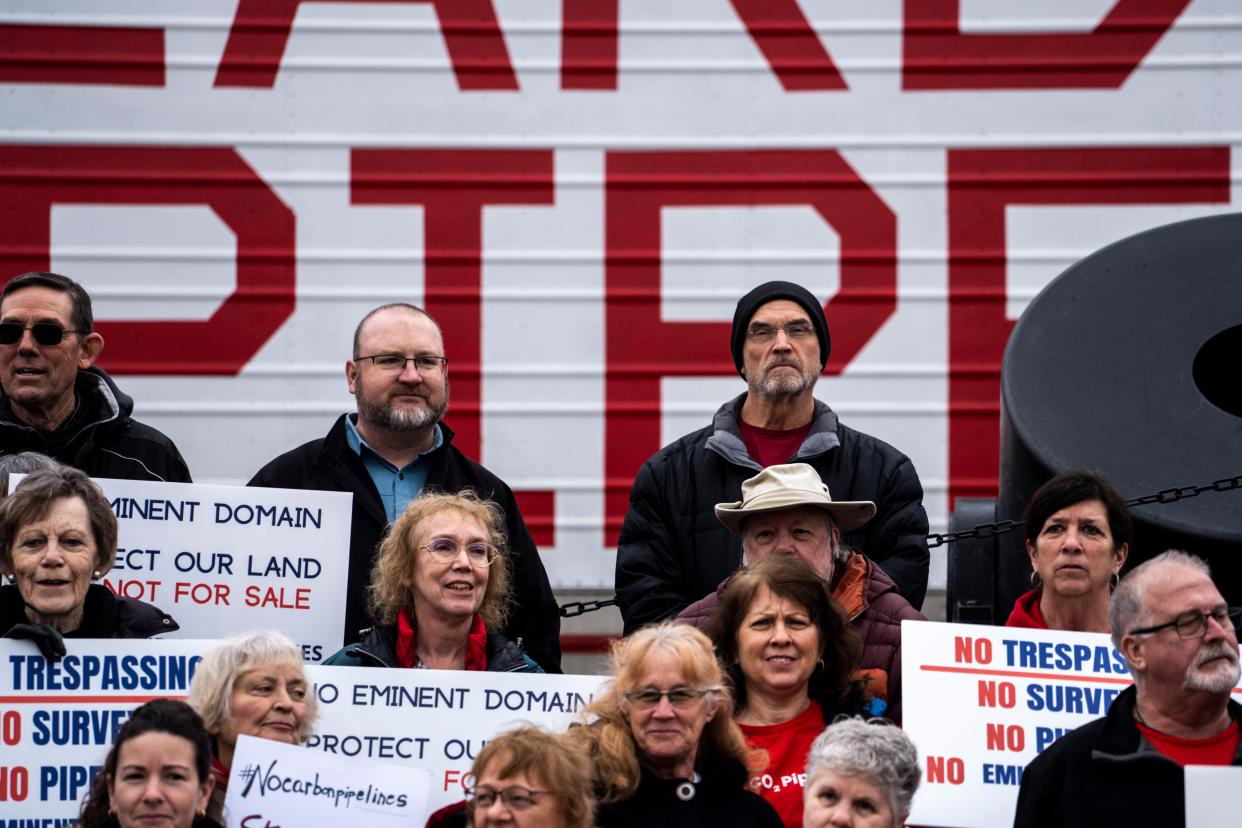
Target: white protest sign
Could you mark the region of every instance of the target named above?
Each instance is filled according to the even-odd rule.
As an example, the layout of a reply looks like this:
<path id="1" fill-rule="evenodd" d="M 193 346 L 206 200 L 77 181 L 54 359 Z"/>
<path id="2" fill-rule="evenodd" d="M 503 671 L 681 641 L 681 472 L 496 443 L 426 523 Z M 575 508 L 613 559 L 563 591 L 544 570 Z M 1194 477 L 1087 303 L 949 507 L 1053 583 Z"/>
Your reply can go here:
<path id="1" fill-rule="evenodd" d="M 498 733 L 524 722 L 562 732 L 599 690 L 606 678 L 594 676 L 343 667 L 312 665 L 306 671 L 320 702 L 320 716 L 307 747 L 350 760 L 360 757 L 392 761 L 425 769 L 431 772 L 430 810 L 464 799 L 472 761 L 484 744 Z"/>
<path id="2" fill-rule="evenodd" d="M 1111 701 L 1132 682 L 1123 658 L 1112 646 L 1108 635 L 908 621 L 902 623 L 903 679 L 903 727 L 919 749 L 925 778 L 914 802 L 910 824 L 964 828 L 990 828 L 1011 824 L 1023 768 L 1062 734 L 1104 715 Z"/>
<path id="3" fill-rule="evenodd" d="M 353 498 L 349 493 L 97 479 L 119 518 L 118 561 L 103 583 L 115 593 L 151 603 L 173 616 L 181 628 L 173 637 L 220 637 L 256 629 L 278 629 L 299 644 L 307 661 L 319 661 L 341 647 Z"/>
<path id="4" fill-rule="evenodd" d="M 1236 828 L 1242 818 L 1242 767 L 1192 766 L 1184 768 L 1186 828 Z"/>
<path id="5" fill-rule="evenodd" d="M 428 771 L 392 763 L 354 757 L 349 759 L 308 751 L 292 745 L 241 735 L 237 742 L 225 805 L 227 828 L 251 828 L 258 825 L 284 825 L 297 826 L 354 824 L 375 828 L 422 828 L 430 812 L 427 807 L 431 776 Z"/>
<path id="6" fill-rule="evenodd" d="M 67 656 L 49 663 L 31 642 L 0 639 L 0 808 L 0 815 L 12 820 L 43 819 L 21 825 L 68 825 L 77 817 L 82 799 L 103 763 L 117 730 L 140 704 L 159 697 L 184 698 L 200 657 L 219 642 L 208 640 L 66 640 Z"/>

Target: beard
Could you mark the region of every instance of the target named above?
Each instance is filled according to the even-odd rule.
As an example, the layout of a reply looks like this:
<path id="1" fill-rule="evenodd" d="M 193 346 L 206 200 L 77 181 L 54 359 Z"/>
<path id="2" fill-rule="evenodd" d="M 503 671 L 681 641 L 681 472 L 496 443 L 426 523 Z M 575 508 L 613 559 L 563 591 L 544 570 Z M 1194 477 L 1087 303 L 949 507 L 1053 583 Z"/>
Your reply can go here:
<path id="1" fill-rule="evenodd" d="M 355 397 L 360 419 L 374 423 L 389 430 L 399 432 L 421 430 L 438 423 L 443 417 L 447 409 L 449 393 L 446 380 L 444 395 L 438 401 L 420 392 L 405 390 L 405 393 L 414 393 L 422 397 L 427 403 L 426 407 L 411 410 L 393 405 L 389 398 L 385 398 L 382 403 L 377 404 L 370 402 L 362 392 Z"/>
<path id="2" fill-rule="evenodd" d="M 793 358 L 773 359 L 764 369 L 762 375 L 750 384 L 750 390 L 758 395 L 771 399 L 789 399 L 799 396 L 815 386 L 819 374 L 808 372 L 801 363 Z M 794 371 L 774 371 L 778 366 L 791 366 Z"/>
<path id="3" fill-rule="evenodd" d="M 1218 641 L 1199 650 L 1192 665 L 1188 668 L 1183 684 L 1183 689 L 1191 691 L 1202 691 L 1217 694 L 1228 694 L 1237 684 L 1242 674 L 1242 665 L 1239 664 L 1238 655 L 1225 641 Z M 1198 669 L 1207 661 L 1222 657 L 1229 659 L 1220 661 L 1206 671 Z"/>

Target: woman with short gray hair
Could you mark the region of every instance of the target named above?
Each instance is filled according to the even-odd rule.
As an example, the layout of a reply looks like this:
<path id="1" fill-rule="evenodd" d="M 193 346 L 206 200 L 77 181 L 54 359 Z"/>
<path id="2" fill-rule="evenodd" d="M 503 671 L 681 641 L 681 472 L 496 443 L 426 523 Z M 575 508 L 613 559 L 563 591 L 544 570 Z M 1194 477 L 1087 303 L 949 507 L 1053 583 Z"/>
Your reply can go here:
<path id="1" fill-rule="evenodd" d="M 231 637 L 210 651 L 197 666 L 186 700 L 198 713 L 212 739 L 213 757 L 211 772 L 216 784 L 207 810 L 210 817 L 223 821 L 223 803 L 238 737 L 244 735 L 295 744 L 303 743 L 310 735 L 317 712 L 317 704 L 311 687 L 304 674 L 301 651 L 295 643 L 282 633 L 275 631 L 257 631 Z"/>
<path id="2" fill-rule="evenodd" d="M 846 825 L 856 828 L 904 828 L 921 775 L 916 748 L 905 733 L 886 719 L 842 719 L 824 730 L 812 745 L 807 761 L 803 826 L 807 828 Z"/>

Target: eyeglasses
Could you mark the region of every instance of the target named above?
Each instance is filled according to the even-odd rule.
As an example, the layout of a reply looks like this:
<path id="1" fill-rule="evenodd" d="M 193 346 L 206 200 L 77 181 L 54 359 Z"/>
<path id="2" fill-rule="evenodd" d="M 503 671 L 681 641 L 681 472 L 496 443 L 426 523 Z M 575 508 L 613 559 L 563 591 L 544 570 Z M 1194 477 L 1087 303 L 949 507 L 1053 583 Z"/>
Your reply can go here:
<path id="1" fill-rule="evenodd" d="M 1208 618 L 1212 618 L 1224 629 L 1228 620 L 1235 632 L 1242 623 L 1242 608 L 1228 607 L 1219 607 L 1209 612 L 1188 611 L 1177 616 L 1174 620 L 1158 625 L 1132 630 L 1129 634 L 1134 635 L 1154 633 L 1171 627 L 1175 628 L 1180 639 L 1191 639 L 1199 637 L 1206 631 Z"/>
<path id="2" fill-rule="evenodd" d="M 719 687 L 710 687 L 701 690 L 681 687 L 666 691 L 662 691 L 652 688 L 624 693 L 624 697 L 631 705 L 640 710 L 646 710 L 656 707 L 660 702 L 662 698 L 667 697 L 671 706 L 678 709 L 688 709 L 705 695 L 718 691 Z"/>
<path id="3" fill-rule="evenodd" d="M 553 793 L 549 790 L 530 789 L 519 785 L 509 786 L 498 791 L 489 786 L 483 785 L 466 789 L 466 792 L 472 806 L 487 809 L 493 805 L 497 797 L 501 799 L 504 805 L 516 811 L 526 810 L 536 804 L 536 796 Z"/>
<path id="4" fill-rule="evenodd" d="M 358 362 L 369 360 L 377 368 L 386 372 L 398 373 L 404 370 L 406 363 L 413 362 L 417 371 L 423 374 L 439 373 L 447 366 L 448 360 L 446 356 L 420 355 L 409 358 L 399 354 L 379 354 L 366 356 L 355 356 L 353 361 Z"/>
<path id="5" fill-rule="evenodd" d="M 794 322 L 782 327 L 759 324 L 751 326 L 747 332 L 747 338 L 754 342 L 762 344 L 772 341 L 778 333 L 783 331 L 790 340 L 800 341 L 815 337 L 815 330 L 809 322 Z"/>
<path id="6" fill-rule="evenodd" d="M 457 541 L 451 538 L 437 538 L 417 548 L 425 549 L 438 561 L 447 563 L 457 559 L 462 547 Z M 482 542 L 471 542 L 465 546 L 467 558 L 471 566 L 478 568 L 484 568 L 490 566 L 499 555 L 499 551 L 490 544 Z"/>
<path id="7" fill-rule="evenodd" d="M 45 346 L 52 346 L 60 344 L 66 334 L 83 334 L 88 332 L 71 329 L 66 329 L 55 323 L 49 322 L 39 322 L 29 326 L 19 322 L 2 322 L 0 326 L 0 345 L 13 345 L 19 343 L 27 329 L 31 331 L 34 339 L 38 344 Z"/>

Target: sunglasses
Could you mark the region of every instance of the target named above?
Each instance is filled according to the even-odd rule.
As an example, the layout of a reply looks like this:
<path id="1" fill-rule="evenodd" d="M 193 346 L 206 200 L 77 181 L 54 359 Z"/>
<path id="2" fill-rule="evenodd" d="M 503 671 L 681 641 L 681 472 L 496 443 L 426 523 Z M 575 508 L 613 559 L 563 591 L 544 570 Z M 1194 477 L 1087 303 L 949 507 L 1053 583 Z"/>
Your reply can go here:
<path id="1" fill-rule="evenodd" d="M 22 338 L 26 330 L 30 330 L 34 339 L 39 345 L 52 346 L 60 344 L 66 334 L 81 334 L 87 332 L 76 330 L 66 329 L 55 323 L 47 322 L 39 322 L 29 326 L 16 322 L 2 322 L 0 326 L 0 344 L 5 346 L 17 344 Z"/>

